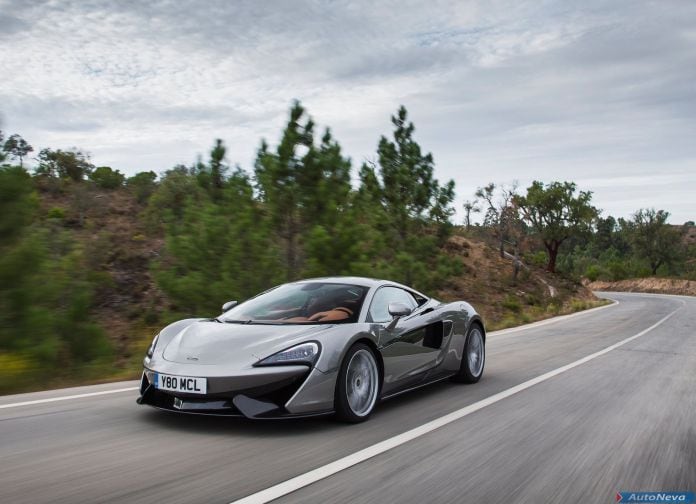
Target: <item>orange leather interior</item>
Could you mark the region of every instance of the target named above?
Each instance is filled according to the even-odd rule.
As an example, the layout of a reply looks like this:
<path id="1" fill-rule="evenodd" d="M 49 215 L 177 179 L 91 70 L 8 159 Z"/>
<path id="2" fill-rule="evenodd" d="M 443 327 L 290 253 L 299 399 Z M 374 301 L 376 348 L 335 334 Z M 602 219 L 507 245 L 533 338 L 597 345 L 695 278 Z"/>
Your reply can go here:
<path id="1" fill-rule="evenodd" d="M 316 313 L 309 317 L 309 321 L 338 321 L 347 319 L 351 316 L 352 312 L 348 308 L 341 307 L 341 309 L 335 308 L 331 310 L 327 311 L 321 312 Z"/>
<path id="2" fill-rule="evenodd" d="M 293 317 L 285 320 L 290 322 L 313 321 L 320 321 L 324 322 L 331 321 L 341 321 L 350 318 L 353 312 L 349 308 L 343 307 L 338 307 L 331 310 L 314 313 L 309 317 Z"/>

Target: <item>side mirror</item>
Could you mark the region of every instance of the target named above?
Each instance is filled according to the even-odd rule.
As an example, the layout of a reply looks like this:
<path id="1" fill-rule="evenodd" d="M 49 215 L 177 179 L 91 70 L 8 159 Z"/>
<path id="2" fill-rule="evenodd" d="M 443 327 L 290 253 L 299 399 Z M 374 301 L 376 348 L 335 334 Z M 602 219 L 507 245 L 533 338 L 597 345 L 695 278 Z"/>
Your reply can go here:
<path id="1" fill-rule="evenodd" d="M 403 317 L 411 314 L 412 310 L 406 304 L 395 302 L 397 303 L 389 303 L 388 310 L 389 314 L 393 317 Z"/>
<path id="2" fill-rule="evenodd" d="M 393 330 L 396 326 L 399 319 L 412 313 L 412 309 L 406 305 L 402 303 L 390 303 L 388 306 L 388 312 L 393 318 L 389 325 L 387 327 L 388 330 Z"/>
<path id="3" fill-rule="evenodd" d="M 228 301 L 222 305 L 222 312 L 224 313 L 228 311 L 232 308 L 238 304 L 238 302 L 236 301 Z"/>

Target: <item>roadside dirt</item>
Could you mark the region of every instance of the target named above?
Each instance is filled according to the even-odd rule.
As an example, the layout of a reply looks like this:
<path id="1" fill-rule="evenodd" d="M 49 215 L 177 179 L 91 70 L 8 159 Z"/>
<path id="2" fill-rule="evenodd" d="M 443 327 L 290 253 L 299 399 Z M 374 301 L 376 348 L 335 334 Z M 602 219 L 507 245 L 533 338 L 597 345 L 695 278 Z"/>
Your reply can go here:
<path id="1" fill-rule="evenodd" d="M 662 278 L 652 278 L 629 279 L 615 282 L 599 281 L 588 283 L 587 287 L 592 290 L 605 291 L 636 292 L 670 294 L 696 296 L 696 281 L 682 279 Z"/>

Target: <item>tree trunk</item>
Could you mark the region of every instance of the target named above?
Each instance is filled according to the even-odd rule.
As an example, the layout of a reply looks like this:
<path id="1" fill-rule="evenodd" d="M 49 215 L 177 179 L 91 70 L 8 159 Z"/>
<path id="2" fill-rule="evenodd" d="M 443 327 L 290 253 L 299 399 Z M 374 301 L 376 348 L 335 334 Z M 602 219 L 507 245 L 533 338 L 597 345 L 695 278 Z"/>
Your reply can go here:
<path id="1" fill-rule="evenodd" d="M 662 261 L 659 261 L 655 262 L 651 262 L 652 277 L 657 275 L 657 271 L 661 265 L 662 263 Z"/>
<path id="2" fill-rule="evenodd" d="M 287 271 L 287 280 L 289 281 L 296 280 L 296 268 L 297 270 L 296 261 L 297 263 L 296 255 L 296 251 L 295 236 L 291 235 L 289 238 L 288 243 L 287 253 L 286 257 L 288 266 Z"/>
<path id="3" fill-rule="evenodd" d="M 294 217 L 291 212 L 286 223 L 287 227 L 286 244 L 286 265 L 287 269 L 286 274 L 287 281 L 295 280 L 297 256 L 296 251 L 296 234 Z"/>
<path id="4" fill-rule="evenodd" d="M 516 285 L 520 269 L 522 264 L 520 259 L 519 258 L 519 252 L 517 248 L 517 246 L 516 245 L 514 249 L 513 266 L 513 276 L 512 281 L 513 285 Z"/>
<path id="5" fill-rule="evenodd" d="M 558 252 L 560 247 L 560 243 L 554 242 L 544 243 L 547 250 L 549 258 L 546 270 L 551 273 L 556 273 L 556 264 Z"/>

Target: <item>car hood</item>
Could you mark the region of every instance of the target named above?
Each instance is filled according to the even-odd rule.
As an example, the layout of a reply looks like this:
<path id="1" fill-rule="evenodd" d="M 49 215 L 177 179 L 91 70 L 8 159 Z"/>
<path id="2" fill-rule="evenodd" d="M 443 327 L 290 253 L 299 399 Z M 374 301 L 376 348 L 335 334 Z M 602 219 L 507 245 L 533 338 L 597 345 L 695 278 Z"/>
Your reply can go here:
<path id="1" fill-rule="evenodd" d="M 248 365 L 326 330 L 331 325 L 276 325 L 254 324 L 235 324 L 201 321 L 189 325 L 174 336 L 164 349 L 162 356 L 167 361 L 185 364 L 207 365 L 222 364 L 228 365 L 233 364 Z"/>

